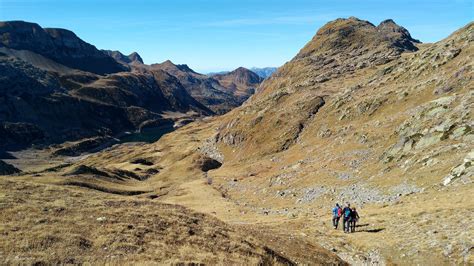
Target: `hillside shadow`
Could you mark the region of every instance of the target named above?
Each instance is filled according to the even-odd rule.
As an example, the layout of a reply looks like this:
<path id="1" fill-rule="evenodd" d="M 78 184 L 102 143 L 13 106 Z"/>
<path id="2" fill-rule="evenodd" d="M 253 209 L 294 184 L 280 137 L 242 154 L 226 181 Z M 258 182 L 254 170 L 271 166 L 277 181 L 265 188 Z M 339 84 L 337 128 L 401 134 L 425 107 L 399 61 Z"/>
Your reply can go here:
<path id="1" fill-rule="evenodd" d="M 373 233 L 377 233 L 382 231 L 386 229 L 384 228 L 377 228 L 373 229 L 370 229 L 358 230 L 355 232 L 362 232 Z"/>
<path id="2" fill-rule="evenodd" d="M 0 159 L 18 159 L 12 155 L 8 152 L 1 150 L 0 151 Z"/>
<path id="3" fill-rule="evenodd" d="M 356 225 L 357 229 L 359 227 L 365 227 L 370 225 L 368 224 L 358 224 Z"/>

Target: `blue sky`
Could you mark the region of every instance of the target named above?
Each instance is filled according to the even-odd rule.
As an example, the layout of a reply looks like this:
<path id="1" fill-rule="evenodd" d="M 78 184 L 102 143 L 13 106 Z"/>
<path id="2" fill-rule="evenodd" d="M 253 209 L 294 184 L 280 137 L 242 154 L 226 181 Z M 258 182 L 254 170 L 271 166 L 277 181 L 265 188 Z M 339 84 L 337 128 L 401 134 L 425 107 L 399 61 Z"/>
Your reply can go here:
<path id="1" fill-rule="evenodd" d="M 379 0 L 340 0 L 285 0 L 153 0 L 116 1 L 108 0 L 0 0 L 0 20 L 22 20 L 35 22 L 44 27 L 58 27 L 73 30 L 78 36 L 102 49 L 119 50 L 127 54 L 136 50 L 147 63 L 156 63 L 169 59 L 176 63 L 185 63 L 197 71 L 204 72 L 233 69 L 239 66 L 253 67 L 278 66 L 291 59 L 312 37 L 320 26 L 335 18 L 354 16 L 370 21 L 375 24 L 387 18 L 391 18 L 409 30 L 413 37 L 425 42 L 438 41 L 457 29 L 474 20 L 473 0 L 399 0 L 395 1 Z"/>

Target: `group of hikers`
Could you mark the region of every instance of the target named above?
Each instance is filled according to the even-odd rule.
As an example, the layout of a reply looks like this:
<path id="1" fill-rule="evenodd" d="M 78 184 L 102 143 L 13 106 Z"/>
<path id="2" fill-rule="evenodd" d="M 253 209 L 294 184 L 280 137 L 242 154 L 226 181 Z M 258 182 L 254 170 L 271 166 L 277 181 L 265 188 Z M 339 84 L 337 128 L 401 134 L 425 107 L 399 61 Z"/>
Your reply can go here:
<path id="1" fill-rule="evenodd" d="M 333 214 L 333 218 L 332 220 L 334 228 L 337 229 L 338 227 L 339 221 L 342 216 L 343 220 L 343 229 L 345 233 L 354 232 L 355 232 L 355 230 L 356 224 L 359 218 L 359 216 L 357 212 L 355 207 L 351 208 L 349 203 L 346 203 L 346 205 L 343 209 L 337 202 L 336 205 L 332 210 Z"/>

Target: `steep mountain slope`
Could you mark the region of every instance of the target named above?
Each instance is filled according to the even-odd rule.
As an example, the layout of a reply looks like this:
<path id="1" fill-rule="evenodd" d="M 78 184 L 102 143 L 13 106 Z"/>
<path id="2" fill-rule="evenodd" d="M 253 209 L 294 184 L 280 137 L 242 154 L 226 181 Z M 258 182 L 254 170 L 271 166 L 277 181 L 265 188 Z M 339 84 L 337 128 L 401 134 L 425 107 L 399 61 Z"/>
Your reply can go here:
<path id="1" fill-rule="evenodd" d="M 183 85 L 191 96 L 218 114 L 223 114 L 240 105 L 245 99 L 239 96 L 238 98 L 234 97 L 233 92 L 232 94 L 233 88 L 227 88 L 221 84 L 214 78 L 201 74 L 195 72 L 186 65 L 175 65 L 169 60 L 159 64 L 152 64 L 149 68 L 163 70 L 176 77 Z"/>
<path id="2" fill-rule="evenodd" d="M 472 236 L 474 228 L 468 221 L 474 209 L 472 177 L 474 169 L 472 165 L 474 145 L 473 124 L 473 41 L 474 23 L 469 24 L 442 41 L 431 44 L 421 44 L 411 38 L 407 31 L 390 20 L 382 22 L 379 26 L 354 18 L 336 20 L 325 25 L 294 59 L 287 63 L 261 85 L 256 95 L 240 107 L 222 116 L 191 124 L 164 137 L 159 141 L 136 150 L 132 147 L 120 147 L 89 157 L 79 163 L 96 167 L 107 165 L 102 171 L 112 171 L 116 168 L 144 175 L 149 169 L 160 169 L 135 188 L 145 187 L 160 194 L 161 201 L 182 204 L 202 212 L 213 213 L 225 221 L 266 226 L 285 236 L 321 244 L 350 262 L 411 264 L 422 263 L 473 263 Z M 358 233 L 346 235 L 332 229 L 330 223 L 330 207 L 336 202 L 342 203 L 347 201 L 356 206 L 362 218 Z M 133 162 L 140 158 L 148 160 L 149 165 L 138 170 Z"/>
<path id="3" fill-rule="evenodd" d="M 371 211 L 365 207 L 361 210 L 374 216 L 369 223 L 373 230 L 383 228 L 382 237 L 391 240 L 383 245 L 371 245 L 371 237 L 349 239 L 369 250 L 377 249 L 387 261 L 390 257 L 396 263 L 450 260 L 460 262 L 472 261 L 472 252 L 466 232 L 473 232 L 474 228 L 463 223 L 465 216 L 474 209 L 474 200 L 455 201 L 473 192 L 472 180 L 474 169 L 471 165 L 474 146 L 472 129 L 473 92 L 473 23 L 468 25 L 445 40 L 431 45 L 420 45 L 420 52 L 402 54 L 417 50 L 416 43 L 405 30 L 389 21 L 376 27 L 364 21 L 351 18 L 332 22 L 319 30 L 315 38 L 303 48 L 297 56 L 263 84 L 254 99 L 219 120 L 220 127 L 213 139 L 219 149 L 210 153 L 220 159 L 224 165 L 213 173 L 215 185 L 236 201 L 251 206 L 268 208 L 269 213 L 276 213 L 286 206 L 297 206 L 293 214 L 305 213 L 314 208 L 328 209 L 333 203 L 349 201 L 358 207 L 396 205 L 385 210 Z M 443 236 L 429 235 L 440 228 L 444 228 Z M 261 199 L 273 198 L 271 203 L 261 203 Z M 435 222 L 429 225 L 422 224 L 425 219 Z M 457 240 L 455 245 L 442 238 Z"/>
<path id="4" fill-rule="evenodd" d="M 19 21 L 11 21 L 9 22 L 0 22 L 0 31 L 1 41 L 0 46 L 18 50 L 27 50 L 39 54 L 66 66 L 73 68 L 98 74 L 116 73 L 128 69 L 115 61 L 115 60 L 79 38 L 71 31 L 63 29 L 56 29 L 52 28 L 46 29 L 41 28 L 38 24 Z"/>
<path id="5" fill-rule="evenodd" d="M 213 76 L 220 84 L 226 88 L 228 92 L 232 93 L 237 99 L 241 103 L 242 103 L 255 93 L 256 88 L 259 86 L 263 79 L 253 72 L 243 67 L 240 67 L 235 70 L 225 74 L 218 74 Z"/>
<path id="6" fill-rule="evenodd" d="M 111 53 L 121 58 L 120 63 L 110 56 L 78 38 L 74 33 L 60 29 L 42 29 L 38 24 L 23 22 L 0 22 L 0 29 L 0 104 L 0 149 L 12 148 L 16 149 L 35 144 L 45 144 L 96 136 L 116 135 L 126 131 L 140 130 L 147 127 L 166 126 L 173 127 L 173 121 L 163 117 L 164 112 L 179 112 L 191 115 L 208 115 L 214 113 L 190 96 L 182 85 L 176 78 L 161 70 L 147 71 L 128 71 L 136 64 L 142 64 L 139 55 L 131 54 L 126 61 L 116 53 Z"/>

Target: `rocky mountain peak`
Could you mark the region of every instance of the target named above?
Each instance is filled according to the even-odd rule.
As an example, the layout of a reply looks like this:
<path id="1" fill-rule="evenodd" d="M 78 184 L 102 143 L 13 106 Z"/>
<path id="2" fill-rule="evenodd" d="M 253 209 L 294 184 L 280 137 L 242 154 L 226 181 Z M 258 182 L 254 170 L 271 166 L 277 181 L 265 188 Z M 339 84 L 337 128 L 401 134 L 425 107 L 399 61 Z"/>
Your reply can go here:
<path id="1" fill-rule="evenodd" d="M 405 28 L 396 24 L 392 19 L 388 19 L 383 21 L 377 26 L 377 30 L 384 36 L 390 40 L 395 46 L 403 50 L 414 51 L 419 50 L 415 45 L 416 43 L 420 43 L 420 41 L 412 38 L 408 30 Z"/>
<path id="2" fill-rule="evenodd" d="M 406 51 L 416 51 L 417 49 L 414 43 L 420 42 L 411 37 L 408 31 L 404 28 L 398 25 L 392 20 L 385 20 L 377 27 L 370 22 L 353 17 L 346 19 L 337 19 L 328 23 L 321 28 L 312 39 L 300 52 L 296 58 L 301 58 L 309 56 L 322 55 L 331 55 L 340 53 L 353 54 L 355 50 L 361 50 L 354 53 L 358 56 L 368 52 L 376 50 L 383 50 L 390 49 L 386 52 L 392 53 L 394 49 L 399 53 Z"/>
<path id="3" fill-rule="evenodd" d="M 179 64 L 175 66 L 182 71 L 187 72 L 189 72 L 197 74 L 197 72 L 196 72 L 192 69 L 186 64 Z"/>
<path id="4" fill-rule="evenodd" d="M 203 75 L 196 72 L 187 65 L 185 64 L 176 64 L 171 61 L 171 60 L 167 60 L 163 62 L 158 64 L 151 64 L 152 68 L 157 69 L 161 69 L 166 71 L 174 75 L 185 75 L 190 74 L 193 76 L 203 76 Z"/>
<path id="5" fill-rule="evenodd" d="M 120 63 L 126 65 L 130 64 L 135 63 L 143 64 L 143 61 L 139 54 L 136 52 L 134 52 L 127 56 L 120 52 L 121 51 L 101 50 L 105 53 L 113 58 Z"/>
<path id="6" fill-rule="evenodd" d="M 214 75 L 213 78 L 235 95 L 239 96 L 241 102 L 245 101 L 252 95 L 263 80 L 260 76 L 246 68 L 240 67 L 228 73 Z"/>
<path id="7" fill-rule="evenodd" d="M 248 69 L 243 67 L 240 67 L 226 74 L 221 75 L 217 75 L 218 80 L 220 78 L 218 77 L 227 76 L 232 77 L 232 78 L 235 82 L 246 83 L 253 83 L 257 84 L 264 80 L 263 79 L 255 73 Z"/>
<path id="8" fill-rule="evenodd" d="M 140 55 L 136 52 L 132 52 L 128 57 L 131 61 L 132 62 L 138 62 L 143 64 L 144 62 Z"/>
<path id="9" fill-rule="evenodd" d="M 27 50 L 38 54 L 69 67 L 98 74 L 103 74 L 114 73 L 126 70 L 127 69 L 112 58 L 98 49 L 94 46 L 82 40 L 71 31 L 63 29 L 52 28 L 46 29 L 41 28 L 38 24 L 21 21 L 11 21 L 9 22 L 0 22 L 0 47 L 4 47 L 17 50 Z"/>

